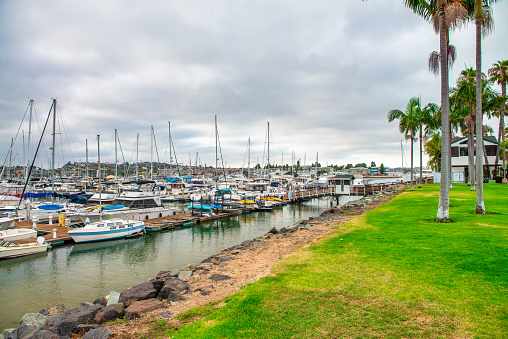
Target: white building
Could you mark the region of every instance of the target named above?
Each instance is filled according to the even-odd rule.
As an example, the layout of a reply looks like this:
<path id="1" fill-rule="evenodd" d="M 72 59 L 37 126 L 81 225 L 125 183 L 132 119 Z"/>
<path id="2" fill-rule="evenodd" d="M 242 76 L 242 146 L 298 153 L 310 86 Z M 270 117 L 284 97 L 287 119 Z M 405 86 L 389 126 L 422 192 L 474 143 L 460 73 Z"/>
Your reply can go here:
<path id="1" fill-rule="evenodd" d="M 469 152 L 468 147 L 468 141 L 466 137 L 461 137 L 459 138 L 454 138 L 451 143 L 451 153 L 452 175 L 453 182 L 464 183 L 468 181 L 469 174 L 468 163 L 468 156 Z M 492 136 L 485 136 L 483 139 L 487 156 L 487 164 L 484 157 L 484 167 L 489 169 L 490 174 L 494 168 L 494 165 L 498 143 L 496 138 Z M 473 143 L 476 144 L 476 138 Z"/>

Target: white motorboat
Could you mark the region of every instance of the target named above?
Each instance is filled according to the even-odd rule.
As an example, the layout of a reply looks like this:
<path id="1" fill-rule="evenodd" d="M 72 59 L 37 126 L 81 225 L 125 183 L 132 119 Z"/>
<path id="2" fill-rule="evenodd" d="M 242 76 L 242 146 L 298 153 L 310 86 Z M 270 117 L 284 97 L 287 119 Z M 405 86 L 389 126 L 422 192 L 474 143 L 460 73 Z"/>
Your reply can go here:
<path id="1" fill-rule="evenodd" d="M 126 220 L 144 220 L 163 217 L 170 216 L 175 214 L 175 209 L 171 207 L 167 208 L 162 205 L 160 197 L 155 195 L 153 191 L 138 191 L 124 191 L 112 202 L 111 206 L 104 206 L 104 207 L 71 214 L 71 220 L 77 218 L 84 222 L 96 222 L 102 219 L 109 219 L 118 218 Z"/>
<path id="2" fill-rule="evenodd" d="M 68 231 L 69 234 L 76 243 L 101 241 L 118 239 L 140 235 L 145 231 L 145 225 L 143 221 L 135 220 L 126 220 L 116 218 L 118 219 L 113 219 L 95 222 L 88 224 L 83 227 L 72 229 Z"/>
<path id="3" fill-rule="evenodd" d="M 36 238 L 37 234 L 37 231 L 33 229 L 25 228 L 11 228 L 13 229 L 9 229 L 2 231 L 0 231 L 0 240 L 7 240 L 11 241 L 16 240 L 32 238 Z"/>
<path id="4" fill-rule="evenodd" d="M 14 223 L 14 219 L 9 217 L 0 217 L 0 230 L 5 230 L 11 227 L 13 227 Z"/>
<path id="5" fill-rule="evenodd" d="M 42 237 L 38 237 L 36 242 L 32 243 L 24 244 L 19 244 L 19 245 L 7 240 L 0 242 L 0 259 L 5 259 L 17 257 L 24 256 L 37 253 L 45 252 L 49 248 L 49 244 L 44 241 L 46 240 Z"/>

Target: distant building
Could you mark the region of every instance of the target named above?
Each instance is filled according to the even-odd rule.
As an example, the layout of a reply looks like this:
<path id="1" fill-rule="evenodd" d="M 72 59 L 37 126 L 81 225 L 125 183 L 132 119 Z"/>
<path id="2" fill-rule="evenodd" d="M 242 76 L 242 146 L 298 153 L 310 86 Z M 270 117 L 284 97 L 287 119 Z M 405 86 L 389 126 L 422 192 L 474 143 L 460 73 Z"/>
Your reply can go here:
<path id="1" fill-rule="evenodd" d="M 452 176 L 453 182 L 468 182 L 469 173 L 468 162 L 468 155 L 469 153 L 467 137 L 461 137 L 452 139 L 451 146 L 451 154 Z M 496 138 L 492 136 L 483 137 L 488 164 L 485 161 L 485 157 L 483 160 L 483 167 L 489 169 L 490 174 L 495 167 L 494 166 L 498 142 Z M 476 159 L 476 151 L 473 152 Z M 476 144 L 476 139 L 474 139 L 474 143 Z"/>
<path id="2" fill-rule="evenodd" d="M 364 167 L 354 167 L 356 168 L 351 168 L 343 171 L 347 172 L 347 174 L 355 176 L 361 176 L 365 175 L 369 173 L 369 169 Z"/>

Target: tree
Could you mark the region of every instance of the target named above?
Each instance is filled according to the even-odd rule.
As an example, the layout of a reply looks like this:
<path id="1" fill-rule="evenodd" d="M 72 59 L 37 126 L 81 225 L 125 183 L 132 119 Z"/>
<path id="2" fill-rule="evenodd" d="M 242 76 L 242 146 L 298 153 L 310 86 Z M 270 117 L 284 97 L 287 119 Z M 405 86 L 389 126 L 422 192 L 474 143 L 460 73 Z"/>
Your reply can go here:
<path id="1" fill-rule="evenodd" d="M 499 112 L 499 122 L 498 143 L 500 143 L 502 138 L 502 144 L 505 145 L 505 134 L 501 132 L 505 130 L 504 124 L 504 120 L 506 97 L 506 87 L 508 80 L 508 60 L 505 60 L 494 63 L 493 66 L 487 71 L 492 80 L 497 82 L 501 87 L 502 103 Z M 504 146 L 503 148 L 503 178 L 506 179 L 506 171 L 504 170 L 506 167 L 506 154 Z M 500 148 L 498 145 L 498 151 L 496 152 L 495 165 L 494 167 L 497 168 L 500 154 Z"/>
<path id="2" fill-rule="evenodd" d="M 345 167 L 345 169 L 349 169 L 353 168 L 353 165 L 351 164 L 347 164 Z"/>
<path id="3" fill-rule="evenodd" d="M 366 163 L 358 163 L 353 167 L 357 168 L 361 168 L 359 167 L 366 168 L 368 167 Z"/>
<path id="4" fill-rule="evenodd" d="M 441 159 L 441 135 L 439 131 L 435 131 L 425 145 L 425 150 L 429 157 L 428 166 L 435 171 L 440 171 Z"/>
<path id="5" fill-rule="evenodd" d="M 383 163 L 382 162 L 379 168 L 379 172 L 380 174 L 384 174 L 386 170 Z"/>
<path id="6" fill-rule="evenodd" d="M 440 113 L 439 106 L 433 103 L 428 103 L 420 112 L 418 119 L 419 124 L 420 154 L 420 179 L 418 187 L 421 188 L 423 179 L 423 162 L 422 158 L 423 152 L 422 146 L 423 140 L 424 135 L 422 134 L 425 126 L 425 136 L 427 136 L 438 127 L 437 122 L 437 115 Z"/>
<path id="7" fill-rule="evenodd" d="M 449 109 L 448 50 L 447 33 L 452 24 L 458 20 L 465 15 L 466 9 L 457 1 L 451 1 L 449 5 L 447 0 L 431 0 L 427 1 L 423 0 L 406 0 L 405 4 L 417 14 L 428 20 L 436 20 L 436 15 L 438 21 L 440 48 L 440 54 L 441 94 L 442 148 L 441 157 L 442 155 L 441 177 L 439 203 L 436 217 L 436 221 L 441 222 L 449 222 L 449 207 L 450 165 L 450 127 L 449 120 L 450 114 Z M 453 5 L 454 11 L 450 13 L 446 19 L 445 8 L 448 5 L 450 9 Z"/>
<path id="8" fill-rule="evenodd" d="M 411 145 L 411 177 L 410 190 L 413 191 L 413 145 L 416 133 L 420 127 L 420 114 L 421 116 L 420 102 L 419 98 L 414 97 L 409 100 L 405 112 L 395 109 L 388 112 L 387 116 L 389 123 L 397 119 L 399 120 L 399 131 L 404 134 L 406 139 L 410 139 Z"/>
<path id="9" fill-rule="evenodd" d="M 373 161 L 371 161 L 371 163 L 370 167 L 375 167 L 373 168 L 377 167 L 375 162 Z"/>

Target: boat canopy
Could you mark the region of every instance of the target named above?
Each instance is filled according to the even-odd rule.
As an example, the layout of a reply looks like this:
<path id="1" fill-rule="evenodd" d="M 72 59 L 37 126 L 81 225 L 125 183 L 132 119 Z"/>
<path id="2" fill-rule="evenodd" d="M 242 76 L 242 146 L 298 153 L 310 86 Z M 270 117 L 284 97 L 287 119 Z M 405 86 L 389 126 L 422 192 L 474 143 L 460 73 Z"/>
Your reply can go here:
<path id="1" fill-rule="evenodd" d="M 64 206 L 63 205 L 55 204 L 46 204 L 38 206 L 38 209 L 45 210 L 58 210 L 64 208 Z"/>

